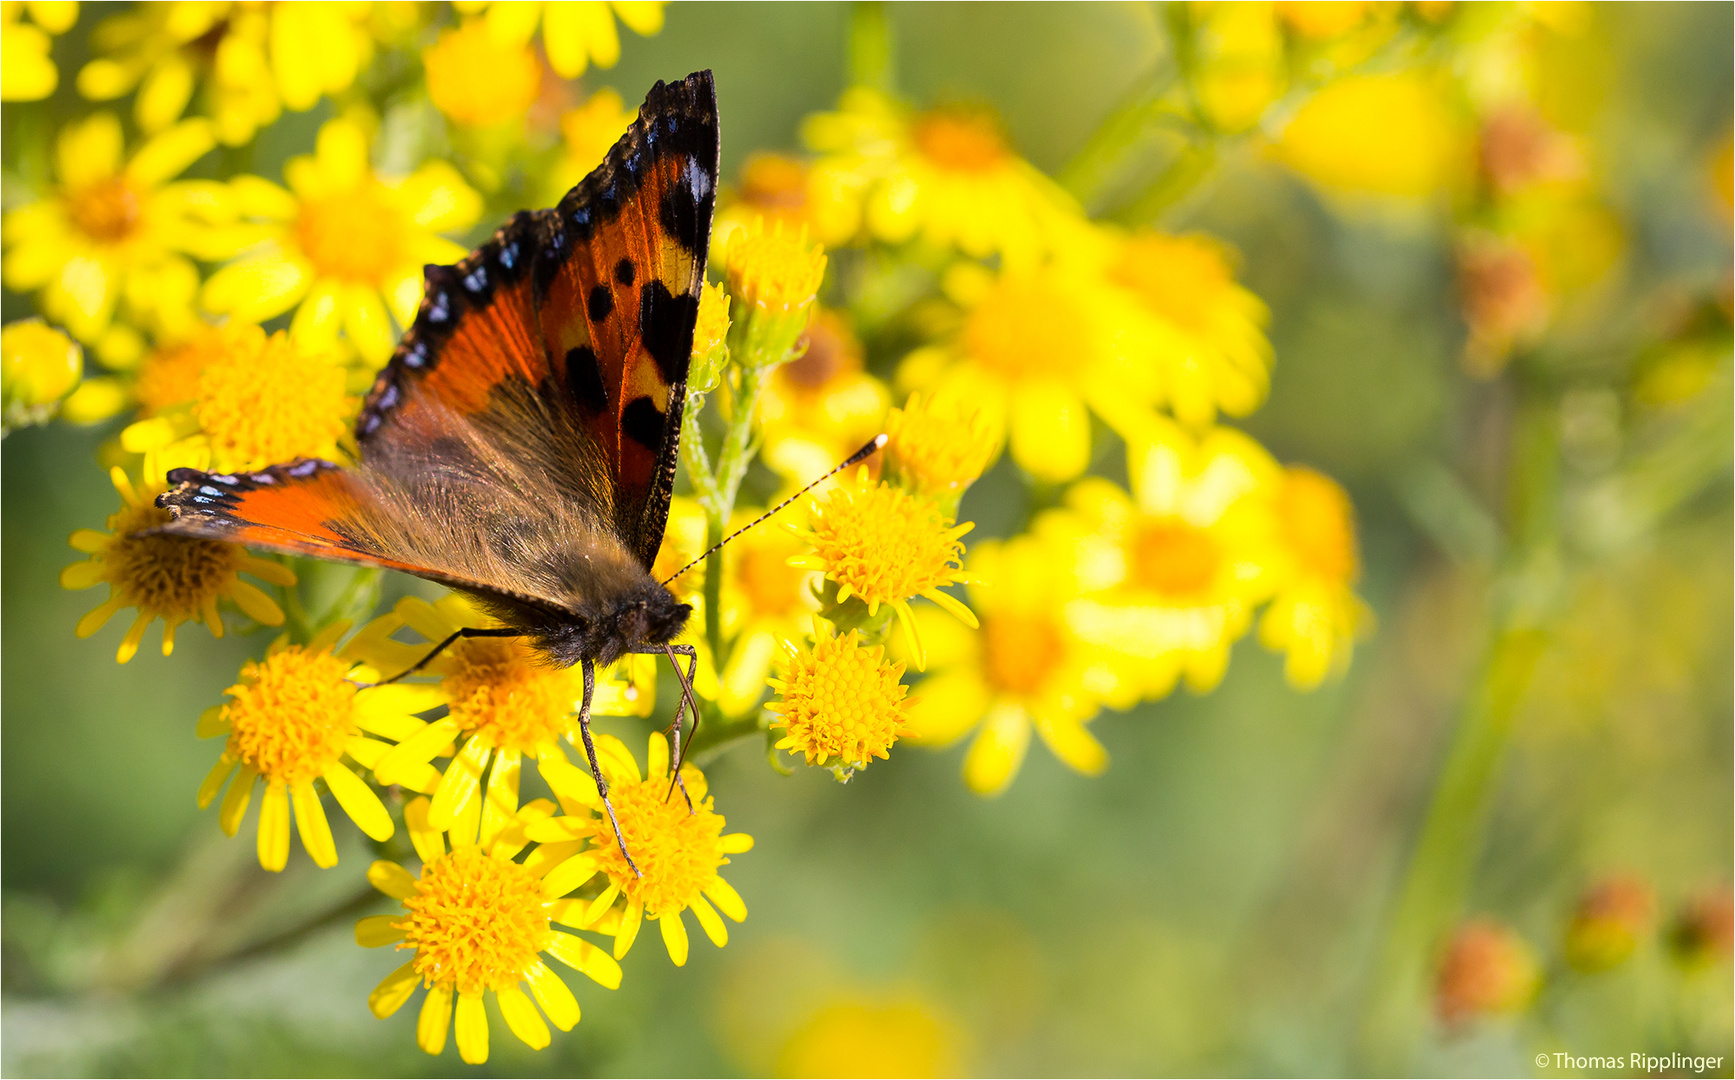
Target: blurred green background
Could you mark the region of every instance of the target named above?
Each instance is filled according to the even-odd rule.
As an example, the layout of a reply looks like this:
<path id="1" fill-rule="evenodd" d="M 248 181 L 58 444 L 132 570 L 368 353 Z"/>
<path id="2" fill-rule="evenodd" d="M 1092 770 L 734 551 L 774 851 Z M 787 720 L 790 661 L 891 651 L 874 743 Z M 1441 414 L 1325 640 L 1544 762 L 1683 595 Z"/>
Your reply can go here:
<path id="1" fill-rule="evenodd" d="M 1245 425 L 1283 460 L 1316 464 L 1349 487 L 1359 514 L 1367 596 L 1380 624 L 1343 681 L 1303 695 L 1283 683 L 1280 659 L 1243 640 L 1221 689 L 1103 717 L 1093 726 L 1114 759 L 1106 776 L 1087 780 L 1034 752 L 1008 794 L 983 801 L 958 783 L 958 754 L 903 750 L 841 787 L 818 769 L 778 777 L 748 748 L 711 767 L 730 824 L 759 840 L 729 871 L 752 913 L 722 951 L 700 943 L 684 970 L 650 946 L 633 951 L 618 993 L 577 981 L 584 1022 L 540 1053 L 501 1035 L 481 1070 L 415 1049 L 413 1009 L 377 1022 L 364 1000 L 390 963 L 350 941 L 351 915 L 313 926 L 354 884 L 320 877 L 298 848 L 281 879 L 258 870 L 248 841 L 226 842 L 192 797 L 214 754 L 191 730 L 257 642 L 183 633 L 171 664 L 149 646 L 124 668 L 112 662 L 116 628 L 79 643 L 71 626 L 95 601 L 55 585 L 73 528 L 99 526 L 115 499 L 91 457 L 111 429 L 30 428 L 4 442 L 3 986 L 0 1063 L 7 1075 L 713 1075 L 775 1071 L 781 1048 L 826 993 L 916 1007 L 965 1071 L 987 1075 L 1304 1074 L 1380 1071 L 1368 1034 L 1394 899 L 1510 575 L 1440 518 L 1439 476 L 1499 507 L 1517 405 L 1622 386 L 1661 292 L 1707 293 L 1729 274 L 1730 232 L 1704 193 L 1705 158 L 1731 125 L 1730 4 L 1599 7 L 1606 103 L 1598 133 L 1605 184 L 1629 228 L 1628 267 L 1599 320 L 1529 388 L 1466 378 L 1447 224 L 1434 214 L 1364 214 L 1329 203 L 1255 150 L 1237 156 L 1164 227 L 1211 230 L 1240 248 L 1244 282 L 1271 306 L 1276 365 L 1270 402 Z M 1406 1013 L 1399 1068 L 1420 1073 L 1566 1075 L 1533 1066 L 1537 1053 L 1683 1052 L 1731 1056 L 1729 965 L 1683 975 L 1666 955 L 1669 912 L 1731 876 L 1731 521 L 1728 357 L 1722 354 L 1700 430 L 1717 464 L 1685 502 L 1639 541 L 1561 569 L 1563 629 L 1549 637 L 1513 722 L 1462 912 L 1497 915 L 1549 958 L 1583 888 L 1615 871 L 1640 875 L 1658 894 L 1661 916 L 1631 962 L 1596 977 L 1560 972 L 1525 1016 L 1455 1031 Z M 958 97 L 992 102 L 1031 161 L 1054 172 L 1163 53 L 1163 9 L 1139 5 L 934 4 L 890 8 L 899 91 L 917 102 Z M 653 79 L 716 69 L 727 175 L 754 149 L 793 148 L 800 118 L 832 104 L 843 86 L 850 9 L 836 4 L 673 5 L 659 37 L 626 39 L 620 65 L 586 78 L 635 102 Z M 960 516 L 991 537 L 1018 529 L 1032 500 L 1004 466 L 971 490 Z M 166 978 L 138 982 L 189 933 L 208 943 Z M 238 910 L 209 910 L 210 882 L 243 882 Z M 1622 414 L 1622 453 L 1645 448 L 1646 417 Z M 324 106 L 278 125 L 308 137 L 330 110 Z M 6 321 L 28 314 L 24 299 L 6 294 Z"/>

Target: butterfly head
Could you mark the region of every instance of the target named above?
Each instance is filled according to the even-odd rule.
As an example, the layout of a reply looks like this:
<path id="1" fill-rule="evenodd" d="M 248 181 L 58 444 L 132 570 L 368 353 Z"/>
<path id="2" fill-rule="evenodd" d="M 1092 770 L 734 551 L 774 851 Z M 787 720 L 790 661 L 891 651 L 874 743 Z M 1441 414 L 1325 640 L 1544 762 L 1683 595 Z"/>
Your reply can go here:
<path id="1" fill-rule="evenodd" d="M 605 604 L 595 604 L 571 616 L 538 619 L 526 627 L 540 649 L 553 663 L 567 667 L 587 659 L 601 666 L 611 664 L 637 646 L 661 646 L 679 636 L 692 611 L 691 606 L 677 601 L 667 588 L 647 579 L 643 587 L 619 596 Z"/>

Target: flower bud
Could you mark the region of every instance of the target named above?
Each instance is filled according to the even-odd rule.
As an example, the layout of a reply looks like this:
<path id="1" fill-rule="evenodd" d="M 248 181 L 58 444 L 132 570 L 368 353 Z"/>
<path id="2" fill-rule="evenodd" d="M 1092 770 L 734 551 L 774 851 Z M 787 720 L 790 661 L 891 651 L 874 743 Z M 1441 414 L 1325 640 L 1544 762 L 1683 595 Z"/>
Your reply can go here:
<path id="1" fill-rule="evenodd" d="M 1637 877 L 1621 876 L 1598 883 L 1584 893 L 1565 932 L 1562 945 L 1565 960 L 1577 971 L 1592 973 L 1613 969 L 1630 957 L 1651 923 L 1655 906 L 1655 896 L 1649 885 Z"/>
<path id="2" fill-rule="evenodd" d="M 0 333 L 0 396 L 3 400 L 3 418 L 0 423 L 6 430 L 43 423 L 54 416 L 61 400 L 74 390 L 82 376 L 83 356 L 81 347 L 62 332 L 48 326 L 38 317 L 9 324 Z"/>
<path id="3" fill-rule="evenodd" d="M 1435 1010 L 1442 1021 L 1453 1025 L 1484 1017 L 1521 1013 L 1533 1001 L 1541 984 L 1541 970 L 1532 948 L 1512 930 L 1491 920 L 1479 919 L 1461 926 L 1448 944 L 1436 975 Z"/>

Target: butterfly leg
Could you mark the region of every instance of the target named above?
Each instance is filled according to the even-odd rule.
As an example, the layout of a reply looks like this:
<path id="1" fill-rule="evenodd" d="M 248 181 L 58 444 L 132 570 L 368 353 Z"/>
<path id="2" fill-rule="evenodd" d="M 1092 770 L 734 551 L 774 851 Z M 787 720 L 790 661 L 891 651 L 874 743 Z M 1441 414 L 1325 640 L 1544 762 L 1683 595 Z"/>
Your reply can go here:
<path id="1" fill-rule="evenodd" d="M 617 840 L 620 851 L 637 878 L 643 876 L 630 854 L 624 841 L 616 813 L 609 798 L 609 786 L 599 766 L 589 725 L 590 713 L 595 685 L 595 675 L 593 662 L 587 659 L 582 661 L 584 692 L 578 719 L 581 735 L 590 769 Z"/>
<path id="2" fill-rule="evenodd" d="M 513 637 L 522 636 L 519 631 L 504 627 L 493 628 L 485 627 L 463 627 L 446 638 L 410 667 L 390 677 L 371 684 L 357 684 L 359 689 L 364 689 L 391 684 L 420 671 L 448 648 L 461 639 L 489 637 Z"/>
<path id="3" fill-rule="evenodd" d="M 646 648 L 632 650 L 641 654 L 654 655 L 659 651 L 668 656 L 677 676 L 682 683 L 683 696 L 678 703 L 671 729 L 671 787 L 665 799 L 679 786 L 688 805 L 689 813 L 693 812 L 693 804 L 680 773 L 686 750 L 697 730 L 700 713 L 692 687 L 696 669 L 696 651 L 693 646 L 684 644 L 670 645 L 665 643 L 660 649 Z M 687 705 L 692 705 L 693 727 L 684 740 L 682 723 Z M 687 670 L 683 672 L 676 655 L 687 657 Z"/>

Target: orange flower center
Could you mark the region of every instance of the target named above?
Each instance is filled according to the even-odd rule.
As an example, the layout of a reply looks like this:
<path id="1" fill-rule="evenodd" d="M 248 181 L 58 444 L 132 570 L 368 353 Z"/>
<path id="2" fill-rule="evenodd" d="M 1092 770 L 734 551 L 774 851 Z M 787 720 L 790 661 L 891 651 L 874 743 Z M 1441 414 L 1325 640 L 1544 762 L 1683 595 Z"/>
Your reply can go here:
<path id="1" fill-rule="evenodd" d="M 447 985 L 464 994 L 515 985 L 549 940 L 550 930 L 540 878 L 518 863 L 493 857 L 474 847 L 462 847 L 423 868 L 414 894 L 402 901 L 410 914 L 398 925 L 406 934 L 399 948 L 415 949 L 414 969 L 426 986 Z"/>
<path id="2" fill-rule="evenodd" d="M 1167 598 L 1183 599 L 1197 597 L 1208 589 L 1215 580 L 1223 560 L 1219 543 L 1205 531 L 1181 522 L 1160 522 L 1143 527 L 1134 540 L 1131 553 L 1133 561 L 1129 576 L 1135 584 Z"/>
<path id="3" fill-rule="evenodd" d="M 943 169 L 969 173 L 986 172 L 999 166 L 1011 157 L 1002 130 L 991 112 L 986 110 L 966 107 L 942 109 L 925 114 L 916 121 L 913 133 L 914 142 L 921 153 Z"/>
<path id="4" fill-rule="evenodd" d="M 963 549 L 933 503 L 882 483 L 866 490 L 841 484 L 829 497 L 813 523 L 811 541 L 816 552 L 826 565 L 826 575 L 871 605 L 909 598 L 954 581 Z"/>
<path id="5" fill-rule="evenodd" d="M 1077 328 L 1087 319 L 1069 294 L 1044 287 L 1037 280 L 1006 278 L 972 311 L 964 331 L 964 346 L 969 355 L 1011 382 L 1042 376 L 1063 375 L 1075 370 L 1076 358 L 1080 350 Z"/>
<path id="6" fill-rule="evenodd" d="M 741 171 L 739 183 L 741 201 L 768 213 L 802 208 L 806 200 L 807 167 L 798 159 L 782 154 L 758 153 L 749 157 Z"/>
<path id="7" fill-rule="evenodd" d="M 1110 271 L 1111 278 L 1136 294 L 1149 310 L 1185 329 L 1205 330 L 1217 296 L 1234 284 L 1231 270 L 1219 247 L 1198 237 L 1172 237 L 1148 233 L 1128 241 Z"/>
<path id="8" fill-rule="evenodd" d="M 98 182 L 71 195 L 68 208 L 71 219 L 78 230 L 100 243 L 116 244 L 125 240 L 135 232 L 142 218 L 142 200 L 139 192 L 123 178 L 115 177 Z"/>
<path id="9" fill-rule="evenodd" d="M 464 730 L 472 730 L 495 746 L 531 753 L 568 732 L 568 718 L 583 696 L 577 668 L 557 669 L 538 664 L 535 654 L 517 638 L 473 638 L 460 641 L 448 651 L 449 673 L 442 682 L 450 701 L 449 714 Z"/>
<path id="10" fill-rule="evenodd" d="M 1355 576 L 1357 564 L 1357 551 L 1352 506 L 1346 493 L 1331 479 L 1309 469 L 1297 467 L 1288 470 L 1278 500 L 1280 518 L 1287 543 L 1308 570 L 1330 581 L 1348 581 Z"/>
<path id="11" fill-rule="evenodd" d="M 344 679 L 352 664 L 325 651 L 313 652 L 296 645 L 268 656 L 263 662 L 250 662 L 242 668 L 242 684 L 230 689 L 231 700 L 224 706 L 224 714 L 231 724 L 228 752 L 254 768 L 269 782 L 292 786 L 309 782 L 335 765 L 344 752 L 346 742 L 357 730 L 352 713 L 356 687 Z"/>
<path id="12" fill-rule="evenodd" d="M 329 357 L 305 352 L 282 330 L 268 338 L 256 327 L 217 330 L 201 347 L 206 360 L 197 382 L 196 416 L 210 443 L 214 467 L 233 470 L 253 469 L 301 456 L 335 458 L 353 400 L 345 395 L 345 370 Z"/>
<path id="13" fill-rule="evenodd" d="M 1065 653 L 1065 640 L 1059 629 L 1051 619 L 1032 613 L 988 617 L 982 620 L 988 681 L 998 690 L 1017 695 L 1031 695 L 1040 690 Z"/>
<path id="14" fill-rule="evenodd" d="M 126 507 L 107 519 L 113 536 L 100 555 L 103 578 L 112 584 L 125 605 L 160 614 L 170 623 L 198 618 L 234 580 L 246 552 L 239 546 L 219 541 L 201 540 L 161 534 L 138 536 L 138 532 L 165 524 L 172 518 L 169 512 L 149 503 Z"/>
<path id="15" fill-rule="evenodd" d="M 885 661 L 883 646 L 863 646 L 854 630 L 840 637 L 820 636 L 811 650 L 797 653 L 786 662 L 779 698 L 768 707 L 774 715 L 772 726 L 785 728 L 786 736 L 777 746 L 802 753 L 809 764 L 824 764 L 833 757 L 842 768 L 866 767 L 874 757 L 887 758 L 905 720 L 907 688 L 900 683 L 904 665 Z"/>
<path id="16" fill-rule="evenodd" d="M 332 277 L 348 282 L 377 284 L 406 259 L 404 238 L 410 226 L 399 208 L 391 202 L 384 187 L 370 182 L 354 190 L 303 203 L 295 224 L 296 241 L 320 277 Z"/>
<path id="17" fill-rule="evenodd" d="M 627 846 L 643 876 L 635 876 L 626 863 L 606 816 L 594 818 L 590 852 L 611 881 L 619 885 L 629 900 L 642 903 L 647 914 L 654 915 L 681 911 L 715 881 L 718 868 L 727 861 L 719 843 L 725 819 L 713 812 L 710 798 L 695 802 L 692 813 L 678 788 L 671 795 L 668 776 L 654 776 L 638 782 L 614 781 L 609 792 Z"/>

